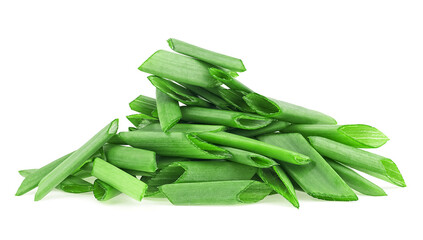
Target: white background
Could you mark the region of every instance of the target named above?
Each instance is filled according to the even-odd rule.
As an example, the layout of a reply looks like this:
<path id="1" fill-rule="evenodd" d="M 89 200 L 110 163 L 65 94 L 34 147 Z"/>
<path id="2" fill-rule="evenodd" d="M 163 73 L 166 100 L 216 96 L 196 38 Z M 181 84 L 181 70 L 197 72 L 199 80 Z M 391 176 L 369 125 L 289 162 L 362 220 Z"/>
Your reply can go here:
<path id="1" fill-rule="evenodd" d="M 423 10 L 422 1 L 143 1 L 0 1 L 0 33 L 1 175 L 1 224 L 0 239 L 44 238 L 49 239 L 101 238 L 138 239 L 306 239 L 368 239 L 421 238 L 422 190 L 422 120 Z M 358 202 L 329 202 L 317 200 L 298 192 L 300 210 L 294 208 L 280 196 L 274 195 L 257 204 L 232 206 L 194 207 L 173 206 L 165 200 L 144 200 L 140 203 L 122 195 L 106 203 L 97 202 L 90 194 L 72 195 L 55 191 L 39 202 L 33 202 L 34 191 L 20 197 L 13 196 L 22 179 L 16 171 L 22 169 L 39 167 L 80 146 L 107 123 L 118 116 L 121 120 L 121 131 L 130 126 L 125 116 L 131 113 L 128 103 L 140 94 L 154 96 L 154 89 L 137 67 L 157 49 L 168 49 L 166 41 L 171 36 L 209 49 L 243 59 L 248 70 L 237 78 L 259 93 L 321 111 L 335 117 L 340 124 L 363 123 L 377 127 L 392 139 L 376 153 L 393 158 L 403 174 L 408 187 L 400 188 L 381 181 L 374 180 L 389 193 L 387 197 L 367 197 L 360 194 Z"/>

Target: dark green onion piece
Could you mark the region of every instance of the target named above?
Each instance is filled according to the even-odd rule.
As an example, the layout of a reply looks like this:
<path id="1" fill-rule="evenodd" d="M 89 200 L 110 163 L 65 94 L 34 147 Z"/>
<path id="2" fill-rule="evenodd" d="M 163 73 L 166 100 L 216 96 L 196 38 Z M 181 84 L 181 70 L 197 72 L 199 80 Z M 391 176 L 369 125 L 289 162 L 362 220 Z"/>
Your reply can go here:
<path id="1" fill-rule="evenodd" d="M 273 133 L 280 130 L 284 129 L 290 125 L 290 123 L 283 121 L 276 120 L 274 121 L 268 125 L 262 128 L 253 130 L 235 129 L 234 129 L 230 131 L 231 133 L 247 137 L 254 137 L 265 134 Z"/>
<path id="2" fill-rule="evenodd" d="M 156 97 L 157 109 L 160 123 L 162 131 L 166 132 L 170 129 L 176 124 L 178 123 L 182 116 L 178 101 L 175 100 L 170 97 L 166 94 L 162 92 L 158 89 L 156 89 Z"/>
<path id="3" fill-rule="evenodd" d="M 231 89 L 236 90 L 245 91 L 243 92 L 249 93 L 253 92 L 252 90 L 234 78 L 228 73 L 220 69 L 216 68 L 209 68 L 209 72 L 212 76 L 214 78 L 224 84 Z"/>
<path id="4" fill-rule="evenodd" d="M 246 103 L 257 113 L 264 116 L 274 118 L 293 123 L 299 123 L 322 124 L 336 124 L 336 120 L 329 116 L 319 112 L 301 107 L 293 104 L 281 101 L 268 98 L 265 97 L 256 93 L 250 93 L 243 97 Z"/>
<path id="5" fill-rule="evenodd" d="M 235 181 L 198 182 L 196 183 L 183 183 L 167 184 L 159 187 L 160 191 L 165 195 L 172 204 L 177 205 L 222 205 L 229 204 L 250 203 L 254 203 L 260 201 L 272 192 L 272 189 L 265 184 L 254 180 L 237 180 Z"/>
<path id="6" fill-rule="evenodd" d="M 130 132 L 123 132 L 119 133 L 119 137 L 128 144 L 134 147 L 145 149 L 153 151 L 162 156 L 182 157 L 204 159 L 224 159 L 229 156 L 229 153 L 225 150 L 216 146 L 203 141 L 195 137 L 194 133 L 170 132 L 169 133 L 140 131 L 134 131 Z"/>
<path id="7" fill-rule="evenodd" d="M 81 167 L 87 159 L 95 153 L 114 135 L 115 135 L 118 129 L 118 119 L 115 119 L 109 124 L 105 127 L 99 132 L 80 148 L 73 153 L 65 160 L 61 163 L 42 179 L 38 185 L 38 189 L 35 195 L 35 201 L 41 200 L 45 196 L 54 188 L 67 177 L 73 173 Z"/>
<path id="8" fill-rule="evenodd" d="M 289 134 L 276 134 L 260 136 L 258 138 L 260 141 L 304 154 L 310 157 L 312 162 L 307 165 L 299 166 L 288 164 L 281 164 L 281 165 L 290 177 L 308 194 L 313 197 L 320 199 L 336 201 L 353 201 L 358 199 L 354 192 L 352 190 L 337 174 L 316 150 L 314 150 L 303 136 L 297 133 L 291 133 Z"/>
<path id="9" fill-rule="evenodd" d="M 136 128 L 139 124 L 141 124 L 144 119 L 151 120 L 157 120 L 157 118 L 144 114 L 140 113 L 138 114 L 136 114 L 128 115 L 127 118 Z"/>
<path id="10" fill-rule="evenodd" d="M 232 106 L 232 108 L 238 110 L 242 112 L 246 112 L 255 113 L 255 111 L 247 104 L 243 98 L 247 94 L 245 93 L 237 90 L 231 89 L 226 89 L 220 86 L 212 88 L 207 88 L 207 90 L 216 95 L 220 97 Z"/>
<path id="11" fill-rule="evenodd" d="M 177 157 L 171 157 L 157 156 L 157 166 L 160 170 L 166 167 L 175 162 L 184 162 L 189 161 L 191 160 L 187 158 Z"/>
<path id="12" fill-rule="evenodd" d="M 256 129 L 264 127 L 271 123 L 273 120 L 259 115 L 247 113 L 224 110 L 206 108 L 194 107 L 181 107 L 182 119 L 185 121 L 197 123 L 214 124 L 243 129 Z"/>
<path id="13" fill-rule="evenodd" d="M 373 127 L 366 125 L 361 124 L 347 125 L 330 125 L 308 124 L 295 124 L 297 125 L 292 125 L 282 131 L 285 132 L 296 132 L 301 133 L 304 137 L 313 136 L 318 136 L 327 138 L 350 146 L 358 148 L 377 148 L 385 144 L 389 139 L 381 132 L 377 129 Z"/>
<path id="14" fill-rule="evenodd" d="M 238 163 L 254 167 L 261 168 L 268 168 L 273 166 L 278 165 L 278 163 L 271 159 L 262 155 L 255 153 L 239 149 L 229 147 L 219 146 L 222 148 L 228 151 L 232 156 L 228 158 L 227 159 L 227 160 Z"/>
<path id="15" fill-rule="evenodd" d="M 133 170 L 148 172 L 155 172 L 157 169 L 156 157 L 156 153 L 152 151 L 141 149 L 129 147 L 110 144 L 104 146 L 107 161 L 117 167 L 122 168 Z"/>
<path id="16" fill-rule="evenodd" d="M 186 105 L 196 106 L 209 107 L 210 105 L 209 103 L 204 100 L 200 98 L 194 93 L 184 87 L 173 82 L 168 80 L 166 80 L 157 76 L 148 76 L 149 81 L 158 89 L 173 99 Z"/>
<path id="17" fill-rule="evenodd" d="M 280 166 L 276 166 L 266 169 L 259 169 L 258 174 L 263 181 L 270 186 L 273 190 L 281 195 L 289 201 L 294 207 L 299 208 L 299 203 L 296 194 L 295 190 L 289 178 Z"/>
<path id="18" fill-rule="evenodd" d="M 72 152 L 46 165 L 27 176 L 25 178 L 18 189 L 15 195 L 20 196 L 24 194 L 37 187 L 40 182 L 43 178 L 60 164 L 72 154 L 74 152 Z"/>
<path id="19" fill-rule="evenodd" d="M 165 78 L 178 82 L 185 83 L 197 86 L 204 87 L 214 87 L 219 85 L 220 83 L 217 81 L 209 74 L 208 69 L 211 65 L 201 61 L 185 56 L 163 50 L 158 50 L 143 63 L 139 68 L 141 71 L 155 75 L 160 77 Z"/>
<path id="20" fill-rule="evenodd" d="M 208 132 L 202 133 L 196 133 L 198 137 L 199 137 L 205 141 L 216 144 L 231 147 L 240 149 L 260 154 L 272 158 L 281 162 L 289 163 L 297 165 L 302 165 L 306 164 L 310 162 L 310 158 L 308 156 L 270 144 L 253 139 L 229 133 L 223 132 L 214 133 Z"/>
<path id="21" fill-rule="evenodd" d="M 246 71 L 245 67 L 242 60 L 205 49 L 201 48 L 185 42 L 172 38 L 167 40 L 170 48 L 176 52 L 193 57 L 208 63 L 238 72 L 242 72 Z"/>
<path id="22" fill-rule="evenodd" d="M 187 133 L 194 132 L 218 132 L 227 130 L 225 126 L 217 125 L 196 124 L 186 124 L 180 123 L 182 124 L 176 124 L 173 128 L 168 131 L 171 132 L 183 132 Z M 148 131 L 161 131 L 161 129 L 160 124 L 156 123 L 153 123 L 137 130 Z"/>
<path id="23" fill-rule="evenodd" d="M 226 101 L 220 97 L 209 91 L 204 88 L 187 84 L 180 84 L 189 90 L 195 93 L 199 96 L 203 98 L 211 103 L 217 107 L 221 109 L 228 110 L 230 110 L 230 104 Z"/>
<path id="24" fill-rule="evenodd" d="M 310 144 L 322 155 L 358 170 L 373 176 L 389 182 L 401 187 L 405 187 L 406 185 L 404 180 L 399 170 L 396 165 L 392 160 L 376 154 L 359 149 L 321 137 L 314 137 L 309 137 Z"/>
<path id="25" fill-rule="evenodd" d="M 121 192 L 110 185 L 98 179 L 97 178 L 94 182 L 93 193 L 96 199 L 100 201 L 106 201 L 110 199 L 115 197 L 121 193 Z"/>
<path id="26" fill-rule="evenodd" d="M 135 111 L 148 116 L 153 119 L 152 112 L 157 109 L 156 104 L 156 100 L 153 98 L 142 95 L 141 95 L 136 98 L 136 99 L 129 103 L 131 110 Z"/>
<path id="27" fill-rule="evenodd" d="M 326 159 L 327 161 L 330 165 L 338 174 L 350 187 L 363 194 L 371 196 L 385 196 L 387 195 L 382 188 L 373 183 L 360 175 L 353 170 L 337 162 L 332 160 Z"/>
<path id="28" fill-rule="evenodd" d="M 99 179 L 113 187 L 119 191 L 129 196 L 138 201 L 141 201 L 144 195 L 147 188 L 147 185 L 135 177 L 116 167 L 99 158 L 95 158 L 92 173 L 93 176 Z"/>

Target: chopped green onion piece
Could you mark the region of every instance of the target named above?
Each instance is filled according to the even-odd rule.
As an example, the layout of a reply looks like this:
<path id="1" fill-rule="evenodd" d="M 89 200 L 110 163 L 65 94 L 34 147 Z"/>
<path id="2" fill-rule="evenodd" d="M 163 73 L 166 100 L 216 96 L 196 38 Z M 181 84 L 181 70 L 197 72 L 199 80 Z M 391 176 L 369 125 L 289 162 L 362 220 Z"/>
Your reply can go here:
<path id="1" fill-rule="evenodd" d="M 202 99 L 197 96 L 192 92 L 184 87 L 173 82 L 168 80 L 166 80 L 157 76 L 149 76 L 148 78 L 151 83 L 158 89 L 164 93 L 165 93 L 170 97 L 177 101 L 182 103 L 186 105 L 209 107 L 210 105 L 209 103 Z"/>
<path id="2" fill-rule="evenodd" d="M 148 172 L 135 170 L 129 169 L 120 168 L 124 171 L 133 176 L 144 176 L 151 177 L 156 175 L 156 172 Z"/>
<path id="3" fill-rule="evenodd" d="M 230 131 L 231 133 L 247 137 L 254 137 L 265 134 L 273 133 L 280 130 L 284 129 L 290 125 L 290 123 L 283 121 L 276 120 L 274 121 L 268 125 L 262 128 L 257 129 L 253 130 L 235 129 L 234 129 Z"/>
<path id="4" fill-rule="evenodd" d="M 170 97 L 166 94 L 162 92 L 158 89 L 156 89 L 156 95 L 157 109 L 160 123 L 162 131 L 166 132 L 170 129 L 176 124 L 178 123 L 182 116 L 181 113 L 180 107 L 178 102 Z"/>
<path id="5" fill-rule="evenodd" d="M 226 127 L 225 126 L 217 125 L 195 124 L 186 124 L 180 123 L 182 124 L 176 124 L 173 128 L 168 131 L 171 132 L 183 132 L 187 133 L 194 132 L 214 132 L 225 131 Z M 148 131 L 161 131 L 161 127 L 158 123 L 153 123 L 137 130 Z"/>
<path id="6" fill-rule="evenodd" d="M 224 110 L 215 109 L 196 107 L 181 107 L 182 119 L 185 121 L 197 123 L 216 124 L 231 127 L 243 129 L 256 129 L 264 127 L 271 123 L 273 119 L 271 119 L 254 114 Z"/>
<path id="7" fill-rule="evenodd" d="M 260 201 L 272 192 L 272 189 L 265 184 L 254 180 L 236 180 L 234 181 L 199 182 L 195 183 L 183 183 L 167 184 L 159 187 L 160 191 L 165 195 L 172 204 L 177 205 L 216 205 L 229 204 L 250 203 L 254 203 Z"/>
<path id="8" fill-rule="evenodd" d="M 350 146 L 358 148 L 377 148 L 385 144 L 389 139 L 381 132 L 377 129 L 373 127 L 366 125 L 361 124 L 347 125 L 330 125 L 308 124 L 298 124 L 296 125 L 292 125 L 282 131 L 285 132 L 296 132 L 301 133 L 304 137 L 313 136 L 318 136 L 327 138 Z"/>
<path id="9" fill-rule="evenodd" d="M 128 144 L 134 147 L 145 149 L 153 151 L 162 156 L 183 157 L 203 159 L 225 159 L 230 154 L 225 150 L 223 149 L 203 141 L 195 137 L 194 133 L 170 132 L 169 133 L 140 131 L 133 131 L 131 132 L 123 132 L 119 133 L 119 137 Z"/>
<path id="10" fill-rule="evenodd" d="M 268 168 L 273 166 L 278 165 L 278 163 L 271 159 L 262 155 L 239 149 L 228 147 L 221 146 L 221 149 L 222 148 L 228 151 L 232 156 L 228 158 L 227 159 L 227 160 L 238 163 L 242 164 L 259 168 Z"/>
<path id="11" fill-rule="evenodd" d="M 157 120 L 157 118 L 144 114 L 140 113 L 138 114 L 136 114 L 128 115 L 127 118 L 136 128 L 144 119 L 151 120 Z"/>
<path id="12" fill-rule="evenodd" d="M 247 71 L 243 63 L 240 59 L 232 57 L 211 51 L 173 38 L 167 40 L 170 48 L 176 52 L 193 57 L 208 63 L 225 68 L 232 70 L 236 72 L 242 72 Z"/>
<path id="13" fill-rule="evenodd" d="M 252 90 L 234 78 L 228 73 L 220 69 L 216 68 L 209 68 L 209 72 L 212 76 L 212 77 L 221 82 L 231 89 L 236 90 L 245 91 L 243 92 L 249 93 L 253 92 Z"/>
<path id="14" fill-rule="evenodd" d="M 98 179 L 97 178 L 94 182 L 93 193 L 96 199 L 100 201 L 106 201 L 110 199 L 115 197 L 121 193 L 120 191 L 108 184 Z"/>
<path id="15" fill-rule="evenodd" d="M 91 177 L 91 171 L 85 171 L 87 170 L 80 169 L 80 170 L 76 172 L 73 174 L 71 175 L 77 177 L 78 177 L 82 179 L 89 177 Z"/>
<path id="16" fill-rule="evenodd" d="M 335 161 L 328 159 L 326 159 L 329 164 L 346 183 L 352 188 L 363 194 L 373 196 L 385 196 L 387 195 L 382 188 L 381 188 L 375 184 L 363 177 L 353 170 Z"/>
<path id="17" fill-rule="evenodd" d="M 246 103 L 257 113 L 264 116 L 274 118 L 293 123 L 330 124 L 336 124 L 336 120 L 329 116 L 319 112 L 302 107 L 289 103 L 281 101 L 268 98 L 265 97 L 256 93 L 250 93 L 243 97 Z"/>
<path id="18" fill-rule="evenodd" d="M 155 172 L 157 169 L 156 157 L 156 153 L 148 150 L 141 149 L 129 147 L 110 144 L 104 146 L 107 161 L 117 167 L 122 168 L 133 170 L 148 172 Z"/>
<path id="19" fill-rule="evenodd" d="M 19 173 L 22 177 L 26 177 L 32 174 L 39 169 L 23 169 L 25 170 L 20 170 L 18 171 Z"/>
<path id="20" fill-rule="evenodd" d="M 80 148 L 73 153 L 65 160 L 61 163 L 42 179 L 38 185 L 38 189 L 35 195 L 35 201 L 41 200 L 45 196 L 54 188 L 67 177 L 77 170 L 83 165 L 85 161 L 97 151 L 114 135 L 115 135 L 118 129 L 118 119 L 115 119 L 109 124 L 105 127 L 99 132 Z"/>
<path id="21" fill-rule="evenodd" d="M 99 158 L 95 158 L 92 173 L 93 176 L 99 179 L 120 191 L 121 192 L 129 196 L 138 201 L 141 201 L 144 195 L 147 188 L 147 185 L 135 177 L 116 167 Z"/>
<path id="22" fill-rule="evenodd" d="M 211 103 L 217 107 L 221 109 L 228 110 L 230 110 L 230 104 L 226 101 L 220 97 L 213 93 L 209 91 L 204 88 L 187 84 L 180 84 L 189 90 L 195 93 L 199 96 L 203 98 Z"/>
<path id="23" fill-rule="evenodd" d="M 289 178 L 280 166 L 276 166 L 266 169 L 259 169 L 258 174 L 263 181 L 270 186 L 273 190 L 281 195 L 289 201 L 294 207 L 299 208 L 299 203 L 296 194 L 295 190 Z"/>
<path id="24" fill-rule="evenodd" d="M 160 77 L 165 78 L 178 82 L 185 83 L 197 86 L 204 87 L 214 87 L 219 85 L 220 83 L 217 81 L 209 74 L 208 69 L 211 65 L 201 61 L 185 56 L 163 50 L 158 50 L 143 63 L 139 68 L 141 71 L 155 75 Z"/>
<path id="25" fill-rule="evenodd" d="M 220 145 L 227 146 L 244 150 L 260 154 L 274 159 L 280 162 L 284 162 L 293 164 L 298 165 L 302 165 L 306 164 L 310 162 L 310 158 L 308 156 L 270 144 L 253 139 L 229 133 L 223 132 L 214 133 L 208 132 L 201 133 L 196 133 L 198 137 L 208 142 Z"/>
<path id="26" fill-rule="evenodd" d="M 157 165 L 158 169 L 162 169 L 166 167 L 175 162 L 182 162 L 189 161 L 191 160 L 187 158 L 177 157 L 170 157 L 158 156 L 157 159 Z"/>
<path id="27" fill-rule="evenodd" d="M 212 88 L 207 88 L 207 90 L 222 98 L 223 99 L 232 106 L 232 108 L 236 109 L 242 112 L 246 112 L 255 113 L 255 111 L 247 104 L 243 98 L 243 97 L 247 94 L 240 91 L 231 89 L 226 89 L 220 86 Z"/>
<path id="28" fill-rule="evenodd" d="M 313 197 L 320 199 L 338 201 L 353 201 L 358 199 L 354 192 L 351 189 L 337 174 L 316 150 L 314 150 L 303 136 L 297 133 L 292 133 L 288 134 L 276 134 L 260 136 L 257 138 L 261 141 L 304 154 L 310 157 L 312 161 L 310 164 L 302 166 L 298 166 L 290 164 L 280 164 L 284 169 L 297 184 L 308 194 Z"/>
<path id="29" fill-rule="evenodd" d="M 308 138 L 312 146 L 322 155 L 342 163 L 353 168 L 401 187 L 405 187 L 406 185 L 404 180 L 399 170 L 396 165 L 392 160 L 376 154 L 359 149 L 325 138 L 312 136 Z"/>
<path id="30" fill-rule="evenodd" d="M 20 196 L 24 194 L 37 187 L 41 180 L 54 169 L 72 154 L 74 152 L 72 152 L 46 165 L 27 176 L 25 178 L 22 182 L 15 195 Z"/>
<path id="31" fill-rule="evenodd" d="M 152 113 L 155 109 L 156 111 L 156 100 L 153 98 L 142 95 L 141 95 L 136 98 L 136 99 L 129 103 L 131 110 L 141 113 L 148 116 L 152 118 Z"/>

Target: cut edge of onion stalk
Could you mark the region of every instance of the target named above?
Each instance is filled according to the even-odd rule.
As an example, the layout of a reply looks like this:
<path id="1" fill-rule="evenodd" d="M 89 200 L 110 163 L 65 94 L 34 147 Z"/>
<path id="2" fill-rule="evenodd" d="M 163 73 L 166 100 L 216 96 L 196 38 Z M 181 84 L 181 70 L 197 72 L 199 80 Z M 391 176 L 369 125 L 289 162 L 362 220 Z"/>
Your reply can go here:
<path id="1" fill-rule="evenodd" d="M 204 100 L 198 97 L 192 92 L 186 88 L 173 82 L 154 75 L 151 75 L 147 77 L 148 79 L 152 84 L 154 86 L 161 91 L 177 101 L 187 105 L 194 106 L 210 107 L 210 104 Z"/>
<path id="2" fill-rule="evenodd" d="M 95 198 L 99 201 L 106 201 L 120 194 L 121 194 L 121 192 L 110 185 L 104 182 L 99 179 L 97 179 L 94 181 L 93 188 L 93 194 Z"/>
<path id="3" fill-rule="evenodd" d="M 224 146 L 218 146 L 228 151 L 232 156 L 229 158 L 227 158 L 227 160 L 238 163 L 254 167 L 261 168 L 268 168 L 273 166 L 278 165 L 278 163 L 272 159 L 262 155 L 248 151 L 243 150 Z"/>
<path id="4" fill-rule="evenodd" d="M 242 98 L 247 94 L 240 91 L 232 89 L 227 89 L 220 86 L 213 88 L 207 88 L 207 90 L 216 95 L 220 97 L 232 106 L 233 109 L 236 109 L 242 112 L 244 112 L 255 113 L 254 109 L 251 108 L 246 102 L 246 101 Z"/>
<path id="5" fill-rule="evenodd" d="M 253 91 L 242 83 L 237 80 L 234 78 L 228 73 L 220 69 L 211 67 L 213 68 L 209 68 L 209 72 L 213 78 L 219 81 L 224 84 L 231 89 L 243 91 L 247 93 L 252 93 Z"/>
<path id="6" fill-rule="evenodd" d="M 182 116 L 181 111 L 179 106 L 179 102 L 175 100 L 169 96 L 158 89 L 156 89 L 156 93 L 157 111 L 158 112 L 159 120 L 160 125 L 163 132 L 167 132 L 170 129 L 180 121 Z"/>
<path id="7" fill-rule="evenodd" d="M 146 114 L 140 113 L 136 114 L 132 114 L 125 117 L 136 127 L 143 121 L 141 120 L 146 120 L 144 119 L 151 120 L 157 120 L 157 118 L 150 116 Z"/>
<path id="8" fill-rule="evenodd" d="M 171 132 L 183 132 L 187 133 L 196 132 L 217 132 L 224 131 L 228 128 L 226 126 L 220 125 L 197 124 L 195 124 L 179 123 L 172 127 L 173 128 L 168 131 Z M 137 130 L 146 131 L 161 131 L 161 128 L 159 123 L 152 123 L 139 128 L 137 128 Z"/>
<path id="9" fill-rule="evenodd" d="M 291 123 L 280 120 L 276 120 L 271 123 L 265 127 L 253 130 L 235 129 L 231 129 L 230 132 L 231 133 L 239 135 L 246 137 L 255 137 L 260 135 L 269 134 L 279 131 L 280 131 L 286 128 L 291 125 Z"/>
<path id="10" fill-rule="evenodd" d="M 156 108 L 156 100 L 153 98 L 147 96 L 141 95 L 138 96 L 138 97 L 129 103 L 130 109 L 137 112 L 141 113 L 150 117 L 154 117 L 152 115 L 152 110 L 153 112 Z"/>

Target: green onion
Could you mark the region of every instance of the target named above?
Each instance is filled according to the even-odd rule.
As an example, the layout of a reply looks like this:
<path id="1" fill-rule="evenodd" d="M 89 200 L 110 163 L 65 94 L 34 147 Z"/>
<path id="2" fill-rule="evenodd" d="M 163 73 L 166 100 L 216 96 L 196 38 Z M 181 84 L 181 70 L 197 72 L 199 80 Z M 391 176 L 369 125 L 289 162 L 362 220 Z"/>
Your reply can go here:
<path id="1" fill-rule="evenodd" d="M 187 84 L 180 84 L 189 90 L 195 93 L 199 96 L 203 98 L 211 103 L 217 107 L 221 109 L 228 110 L 230 110 L 230 105 L 229 103 L 213 93 L 212 93 L 204 88 Z"/>
<path id="2" fill-rule="evenodd" d="M 153 151 L 162 156 L 183 157 L 205 159 L 225 159 L 229 154 L 223 149 L 203 141 L 195 137 L 194 133 L 170 132 L 169 133 L 140 131 L 134 131 L 130 132 L 123 132 L 119 133 L 119 137 L 128 144 L 134 147 L 145 149 Z"/>
<path id="3" fill-rule="evenodd" d="M 208 132 L 201 133 L 196 133 L 198 137 L 208 142 L 221 145 L 240 149 L 256 153 L 272 158 L 280 162 L 284 162 L 291 163 L 297 165 L 302 165 L 306 164 L 310 162 L 310 158 L 308 156 L 276 146 L 263 142 L 253 139 L 229 133 L 223 132 L 214 133 Z"/>
<path id="4" fill-rule="evenodd" d="M 165 78 L 178 82 L 185 83 L 197 86 L 204 87 L 214 87 L 219 85 L 220 83 L 217 81 L 209 74 L 208 69 L 211 65 L 195 59 L 163 50 L 157 51 L 144 62 L 139 68 L 141 71 L 155 75 L 160 77 Z"/>
<path id="5" fill-rule="evenodd" d="M 299 124 L 297 125 L 292 125 L 282 131 L 285 132 L 296 132 L 301 133 L 304 137 L 313 136 L 318 136 L 327 138 L 350 146 L 358 148 L 377 148 L 385 144 L 389 139 L 381 132 L 377 129 L 373 127 L 366 125 L 361 124 L 347 125 L 329 125 L 307 124 Z"/>
<path id="6" fill-rule="evenodd" d="M 115 188 L 119 191 L 129 196 L 138 201 L 141 201 L 144 195 L 147 188 L 147 185 L 135 177 L 116 167 L 99 158 L 95 158 L 93 168 L 92 175 L 97 178 Z"/>
<path id="7" fill-rule="evenodd" d="M 280 166 L 276 166 L 266 169 L 259 169 L 258 174 L 263 181 L 270 186 L 273 190 L 281 195 L 289 201 L 294 207 L 299 208 L 299 203 L 296 194 L 295 190 L 289 178 Z"/>
<path id="8" fill-rule="evenodd" d="M 206 108 L 194 107 L 181 107 L 182 119 L 185 121 L 197 123 L 215 124 L 227 126 L 236 128 L 245 129 L 256 129 L 264 127 L 271 123 L 272 121 L 271 119 L 254 114 L 224 110 Z"/>
<path id="9" fill-rule="evenodd" d="M 129 107 L 130 105 L 131 110 L 141 113 L 148 116 L 152 118 L 152 112 L 157 109 L 156 104 L 156 100 L 153 98 L 141 95 L 139 95 L 136 99 L 131 102 L 130 101 Z"/>
<path id="10" fill-rule="evenodd" d="M 221 146 L 221 148 L 222 148 L 228 151 L 232 156 L 228 158 L 227 159 L 227 160 L 238 163 L 242 164 L 259 168 L 268 168 L 279 164 L 275 162 L 275 161 L 269 158 L 262 155 L 234 148 Z"/>
<path id="11" fill-rule="evenodd" d="M 216 132 L 225 131 L 226 127 L 225 126 L 217 125 L 195 124 L 186 124 L 180 123 L 182 124 L 176 124 L 173 128 L 168 131 L 171 132 L 183 132 L 187 133 L 194 132 Z M 148 131 L 161 131 L 161 129 L 160 124 L 156 123 L 153 123 L 137 130 Z"/>
<path id="12" fill-rule="evenodd" d="M 156 153 L 148 150 L 116 145 L 108 144 L 104 146 L 107 161 L 117 167 L 122 168 L 133 170 L 148 172 L 154 172 L 157 170 L 156 157 Z"/>
<path id="13" fill-rule="evenodd" d="M 93 191 L 94 196 L 97 200 L 102 201 L 106 201 L 120 194 L 121 192 L 110 185 L 98 179 L 97 178 L 94 182 Z"/>
<path id="14" fill-rule="evenodd" d="M 159 187 L 160 191 L 165 195 L 172 204 L 177 205 L 216 205 L 229 204 L 250 203 L 254 203 L 260 201 L 272 192 L 272 189 L 265 184 L 254 180 L 236 180 L 234 181 L 199 182 L 195 183 L 185 183 L 167 184 Z"/>
<path id="15" fill-rule="evenodd" d="M 118 119 L 115 119 L 92 138 L 80 148 L 73 153 L 66 159 L 61 163 L 42 179 L 38 185 L 38 189 L 35 195 L 35 201 L 41 200 L 45 196 L 54 188 L 67 177 L 77 170 L 83 165 L 85 161 L 97 151 L 114 135 L 115 135 L 118 129 Z"/>
<path id="16" fill-rule="evenodd" d="M 209 103 L 202 99 L 198 97 L 194 93 L 182 86 L 174 83 L 170 81 L 164 79 L 157 76 L 149 76 L 148 78 L 151 83 L 158 89 L 165 93 L 170 97 L 177 101 L 182 103 L 186 105 L 209 107 L 210 105 Z"/>
<path id="17" fill-rule="evenodd" d="M 354 192 L 351 189 L 337 174 L 324 159 L 320 156 L 318 152 L 314 150 L 303 136 L 297 133 L 293 133 L 289 134 L 276 134 L 260 136 L 257 138 L 261 141 L 304 154 L 310 157 L 312 161 L 310 164 L 302 166 L 298 166 L 290 164 L 280 164 L 284 169 L 297 184 L 308 194 L 313 197 L 326 200 L 343 201 L 353 201 L 358 199 Z"/>
<path id="18" fill-rule="evenodd" d="M 336 120 L 329 116 L 319 112 L 301 107 L 293 104 L 281 101 L 268 98 L 265 97 L 256 93 L 250 93 L 244 97 L 245 102 L 257 113 L 264 116 L 274 118 L 293 123 L 307 123 L 318 124 L 316 123 L 325 124 L 336 124 Z"/>
<path id="19" fill-rule="evenodd" d="M 255 112 L 248 104 L 247 104 L 243 98 L 246 94 L 237 90 L 230 89 L 226 89 L 220 86 L 212 88 L 207 88 L 207 90 L 216 95 L 220 97 L 232 106 L 232 108 L 236 109 L 242 112 L 256 113 Z"/>
<path id="20" fill-rule="evenodd" d="M 243 84 L 234 78 L 228 73 L 220 69 L 216 68 L 209 68 L 209 72 L 212 76 L 212 77 L 221 82 L 231 89 L 236 90 L 245 91 L 243 92 L 249 93 L 253 92 L 253 91 Z"/>
<path id="21" fill-rule="evenodd" d="M 26 177 L 32 174 L 39 169 L 26 169 L 24 170 L 20 170 L 18 171 L 19 173 L 22 177 Z"/>
<path id="22" fill-rule="evenodd" d="M 404 180 L 399 170 L 396 165 L 392 160 L 376 154 L 359 149 L 321 137 L 309 137 L 309 140 L 312 146 L 322 155 L 342 163 L 353 168 L 401 187 L 405 187 L 406 185 Z"/>
<path id="23" fill-rule="evenodd" d="M 25 178 L 22 182 L 17 191 L 15 195 L 20 196 L 28 192 L 37 187 L 41 180 L 49 173 L 59 165 L 73 153 L 74 152 L 72 152 L 46 165 L 27 176 L 25 176 Z"/>
<path id="24" fill-rule="evenodd" d="M 360 175 L 353 170 L 341 164 L 331 160 L 327 159 L 326 159 L 329 164 L 346 183 L 352 188 L 363 194 L 373 196 L 385 196 L 387 195 L 382 188 L 373 183 Z"/>
<path id="25" fill-rule="evenodd" d="M 180 107 L 178 102 L 170 97 L 166 94 L 162 92 L 158 89 L 156 89 L 156 95 L 157 109 L 160 123 L 162 131 L 166 132 L 170 129 L 176 124 L 178 123 L 182 116 L 181 113 Z"/>
<path id="26" fill-rule="evenodd" d="M 157 159 L 157 165 L 158 169 L 162 169 L 166 167 L 175 162 L 183 162 L 191 160 L 187 158 L 175 157 L 168 157 L 158 156 Z"/>
<path id="27" fill-rule="evenodd" d="M 262 128 L 257 129 L 253 130 L 235 129 L 231 130 L 231 133 L 247 137 L 255 137 L 261 135 L 275 132 L 284 129 L 290 125 L 290 123 L 282 121 L 276 120 L 274 121 L 268 125 Z"/>
<path id="28" fill-rule="evenodd" d="M 232 57 L 204 49 L 182 41 L 172 38 L 168 39 L 168 43 L 171 49 L 179 53 L 193 57 L 208 63 L 238 72 L 242 72 L 246 71 L 245 67 L 242 60 Z"/>
<path id="29" fill-rule="evenodd" d="M 144 114 L 140 113 L 138 114 L 127 115 L 129 116 L 125 117 L 136 127 L 140 124 L 141 124 L 142 120 L 146 119 L 151 120 L 157 120 L 157 118 Z"/>

